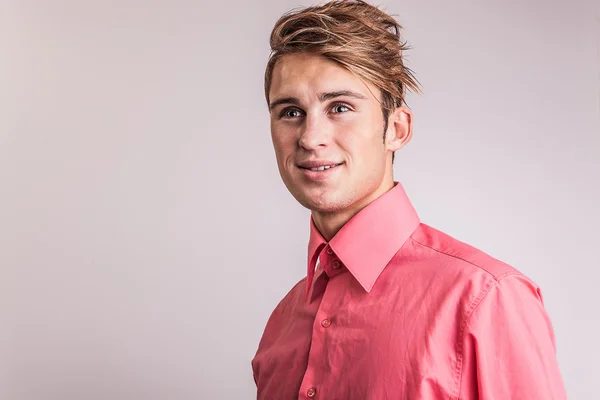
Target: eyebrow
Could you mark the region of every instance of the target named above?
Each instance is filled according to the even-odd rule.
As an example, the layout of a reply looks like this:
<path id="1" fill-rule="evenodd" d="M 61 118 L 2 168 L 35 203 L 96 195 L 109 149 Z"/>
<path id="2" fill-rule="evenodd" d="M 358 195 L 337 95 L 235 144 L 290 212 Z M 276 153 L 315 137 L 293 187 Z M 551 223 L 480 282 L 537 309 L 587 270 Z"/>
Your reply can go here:
<path id="1" fill-rule="evenodd" d="M 349 90 L 338 90 L 340 91 L 327 92 L 318 94 L 318 98 L 320 102 L 324 102 L 331 99 L 344 96 L 363 100 L 367 99 L 367 97 L 359 93 Z M 277 106 L 283 104 L 293 104 L 299 106 L 300 102 L 297 98 L 293 97 L 287 97 L 274 100 L 269 105 L 269 111 L 271 111 Z"/>

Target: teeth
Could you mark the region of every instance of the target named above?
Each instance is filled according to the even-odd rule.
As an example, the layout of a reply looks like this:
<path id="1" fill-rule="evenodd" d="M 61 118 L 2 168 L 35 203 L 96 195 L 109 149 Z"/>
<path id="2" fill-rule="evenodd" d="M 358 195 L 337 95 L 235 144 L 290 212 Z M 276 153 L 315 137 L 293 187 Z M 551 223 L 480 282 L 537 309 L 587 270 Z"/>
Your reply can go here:
<path id="1" fill-rule="evenodd" d="M 336 164 L 337 165 L 322 166 L 320 167 L 310 168 L 310 170 L 315 171 L 323 171 L 327 169 L 333 168 L 334 167 L 338 165 Z"/>

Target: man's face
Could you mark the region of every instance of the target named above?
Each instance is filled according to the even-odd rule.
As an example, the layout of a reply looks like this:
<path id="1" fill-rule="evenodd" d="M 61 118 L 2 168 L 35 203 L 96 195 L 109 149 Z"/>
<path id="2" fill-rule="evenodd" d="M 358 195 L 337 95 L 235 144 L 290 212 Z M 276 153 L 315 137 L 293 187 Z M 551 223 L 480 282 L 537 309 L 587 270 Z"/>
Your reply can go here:
<path id="1" fill-rule="evenodd" d="M 298 202 L 307 208 L 322 213 L 338 212 L 366 205 L 385 184 L 393 184 L 391 173 L 391 154 L 383 139 L 384 121 L 380 104 L 374 96 L 380 96 L 380 90 L 371 84 L 367 83 L 336 63 L 325 58 L 306 54 L 291 54 L 279 59 L 274 69 L 269 93 L 271 108 L 270 112 L 271 134 L 280 174 L 285 185 Z M 312 171 L 311 167 L 322 167 Z"/>

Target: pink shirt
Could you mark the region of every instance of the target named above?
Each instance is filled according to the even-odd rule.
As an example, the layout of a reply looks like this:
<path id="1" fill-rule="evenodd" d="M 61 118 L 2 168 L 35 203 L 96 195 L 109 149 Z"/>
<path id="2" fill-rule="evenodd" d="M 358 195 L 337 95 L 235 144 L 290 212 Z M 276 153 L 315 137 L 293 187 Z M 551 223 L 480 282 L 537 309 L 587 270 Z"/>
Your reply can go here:
<path id="1" fill-rule="evenodd" d="M 421 222 L 400 184 L 396 182 L 395 187 L 360 211 L 327 243 L 320 234 L 311 219 L 307 277 L 298 282 L 276 307 L 269 319 L 252 364 L 258 399 L 286 400 L 291 399 L 363 400 L 370 399 L 469 399 L 492 400 L 522 399 L 537 400 L 565 399 L 566 395 L 556 359 L 555 339 L 551 322 L 545 310 L 540 289 L 534 282 L 512 267 Z"/>

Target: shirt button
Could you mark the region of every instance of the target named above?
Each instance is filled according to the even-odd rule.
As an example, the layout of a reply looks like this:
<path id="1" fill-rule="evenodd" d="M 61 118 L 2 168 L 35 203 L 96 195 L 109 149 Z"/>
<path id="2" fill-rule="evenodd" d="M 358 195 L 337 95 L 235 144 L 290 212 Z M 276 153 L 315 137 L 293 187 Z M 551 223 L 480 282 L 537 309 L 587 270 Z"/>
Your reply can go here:
<path id="1" fill-rule="evenodd" d="M 326 319 L 322 320 L 321 324 L 324 328 L 328 328 L 331 324 L 331 321 L 329 319 Z"/>
<path id="2" fill-rule="evenodd" d="M 335 270 L 336 269 L 340 268 L 341 265 L 339 261 L 335 260 L 337 261 L 333 261 L 332 266 Z"/>
<path id="3" fill-rule="evenodd" d="M 329 255 L 333 254 L 333 251 L 329 246 L 326 251 L 328 255 L 329 253 Z"/>
<path id="4" fill-rule="evenodd" d="M 307 396 L 310 398 L 314 398 L 316 394 L 316 388 L 312 387 L 307 390 Z"/>

